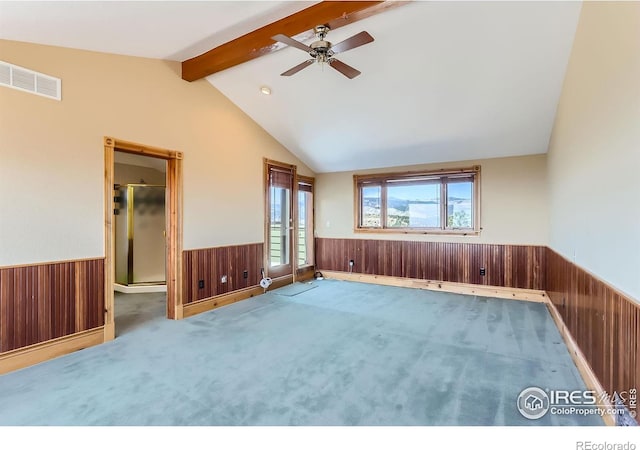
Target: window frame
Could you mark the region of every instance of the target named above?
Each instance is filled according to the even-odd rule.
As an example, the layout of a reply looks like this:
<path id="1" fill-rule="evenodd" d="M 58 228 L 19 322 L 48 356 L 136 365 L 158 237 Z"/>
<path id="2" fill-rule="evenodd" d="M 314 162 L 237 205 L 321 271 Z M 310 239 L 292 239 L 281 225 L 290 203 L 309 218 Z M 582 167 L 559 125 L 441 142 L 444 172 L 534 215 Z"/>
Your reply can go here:
<path id="1" fill-rule="evenodd" d="M 482 232 L 480 209 L 481 187 L 480 166 L 462 168 L 434 170 L 436 171 L 415 171 L 371 174 L 362 175 L 354 174 L 354 232 L 367 233 L 420 234 L 478 235 Z M 430 181 L 431 180 L 440 184 L 440 227 L 392 227 L 387 225 L 387 189 L 389 185 L 398 186 Z M 460 228 L 448 226 L 448 217 L 447 210 L 448 200 L 447 195 L 448 185 L 456 179 L 472 179 L 472 228 Z M 381 187 L 380 210 L 380 226 L 361 226 L 362 212 L 362 187 L 377 187 Z"/>

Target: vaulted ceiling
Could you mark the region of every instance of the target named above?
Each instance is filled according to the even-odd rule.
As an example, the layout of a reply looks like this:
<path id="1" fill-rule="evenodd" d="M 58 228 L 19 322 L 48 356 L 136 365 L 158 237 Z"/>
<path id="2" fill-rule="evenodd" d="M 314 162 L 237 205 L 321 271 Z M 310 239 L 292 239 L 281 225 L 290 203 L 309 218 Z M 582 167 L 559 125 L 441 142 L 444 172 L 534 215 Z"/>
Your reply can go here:
<path id="1" fill-rule="evenodd" d="M 0 39 L 5 39 L 134 56 L 181 61 L 198 55 L 214 47 L 271 22 L 294 13 L 317 2 L 304 1 L 0 1 Z"/>
<path id="2" fill-rule="evenodd" d="M 581 6 L 580 2 L 426 2 L 416 1 L 329 32 L 328 40 L 335 43 L 366 29 L 376 41 L 340 55 L 340 59 L 363 73 L 352 81 L 331 68 L 314 64 L 289 78 L 279 74 L 309 58 L 303 51 L 289 47 L 214 74 L 206 78 L 280 142 L 317 172 L 323 172 L 540 153 L 546 152 Z M 182 61 L 305 8 L 317 2 L 0 2 L 0 38 L 114 53 Z M 259 92 L 263 85 L 272 89 L 269 97 Z"/>

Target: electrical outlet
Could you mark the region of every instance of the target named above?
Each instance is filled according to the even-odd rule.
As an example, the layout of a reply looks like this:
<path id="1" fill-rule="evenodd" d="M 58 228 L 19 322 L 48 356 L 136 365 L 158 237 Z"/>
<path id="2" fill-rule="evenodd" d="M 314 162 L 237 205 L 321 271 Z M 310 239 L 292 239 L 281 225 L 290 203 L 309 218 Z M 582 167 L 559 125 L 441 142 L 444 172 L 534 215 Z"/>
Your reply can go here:
<path id="1" fill-rule="evenodd" d="M 249 271 L 245 270 L 243 272 L 243 278 L 246 279 L 248 278 L 248 272 Z"/>
<path id="2" fill-rule="evenodd" d="M 482 267 L 481 269 L 480 267 L 480 276 L 486 276 L 486 268 Z"/>
<path id="3" fill-rule="evenodd" d="M 221 282 L 223 283 L 227 283 L 227 275 L 223 275 L 221 278 Z"/>
<path id="4" fill-rule="evenodd" d="M 199 280 L 198 283 L 198 287 L 199 289 L 203 289 L 205 287 L 205 283 L 204 280 Z"/>

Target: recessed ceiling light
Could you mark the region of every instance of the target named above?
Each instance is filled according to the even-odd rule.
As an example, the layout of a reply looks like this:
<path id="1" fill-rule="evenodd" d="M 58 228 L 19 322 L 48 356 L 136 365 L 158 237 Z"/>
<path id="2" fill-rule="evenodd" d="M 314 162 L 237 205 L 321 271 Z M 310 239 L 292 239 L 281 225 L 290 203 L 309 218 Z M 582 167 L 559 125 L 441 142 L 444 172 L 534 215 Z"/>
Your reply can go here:
<path id="1" fill-rule="evenodd" d="M 270 88 L 266 86 L 262 86 L 259 91 L 266 95 L 270 95 L 271 94 L 271 90 Z"/>

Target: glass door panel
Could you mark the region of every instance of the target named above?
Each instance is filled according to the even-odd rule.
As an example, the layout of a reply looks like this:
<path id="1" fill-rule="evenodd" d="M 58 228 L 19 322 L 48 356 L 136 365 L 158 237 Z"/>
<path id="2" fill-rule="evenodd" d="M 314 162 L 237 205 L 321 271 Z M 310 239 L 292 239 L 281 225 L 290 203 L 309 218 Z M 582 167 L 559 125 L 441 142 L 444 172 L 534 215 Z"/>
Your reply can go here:
<path id="1" fill-rule="evenodd" d="M 292 205 L 293 195 L 293 175 L 292 170 L 269 165 L 267 208 L 267 260 L 268 266 L 267 270 L 268 276 L 273 278 L 291 274 L 293 270 L 292 260 L 293 250 L 293 210 Z"/>
<path id="2" fill-rule="evenodd" d="M 313 246 L 314 240 L 313 201 L 313 185 L 309 182 L 298 182 L 298 218 L 297 223 L 298 227 L 297 234 L 297 243 L 296 247 L 297 253 L 297 266 L 300 267 L 310 266 L 314 264 Z"/>

